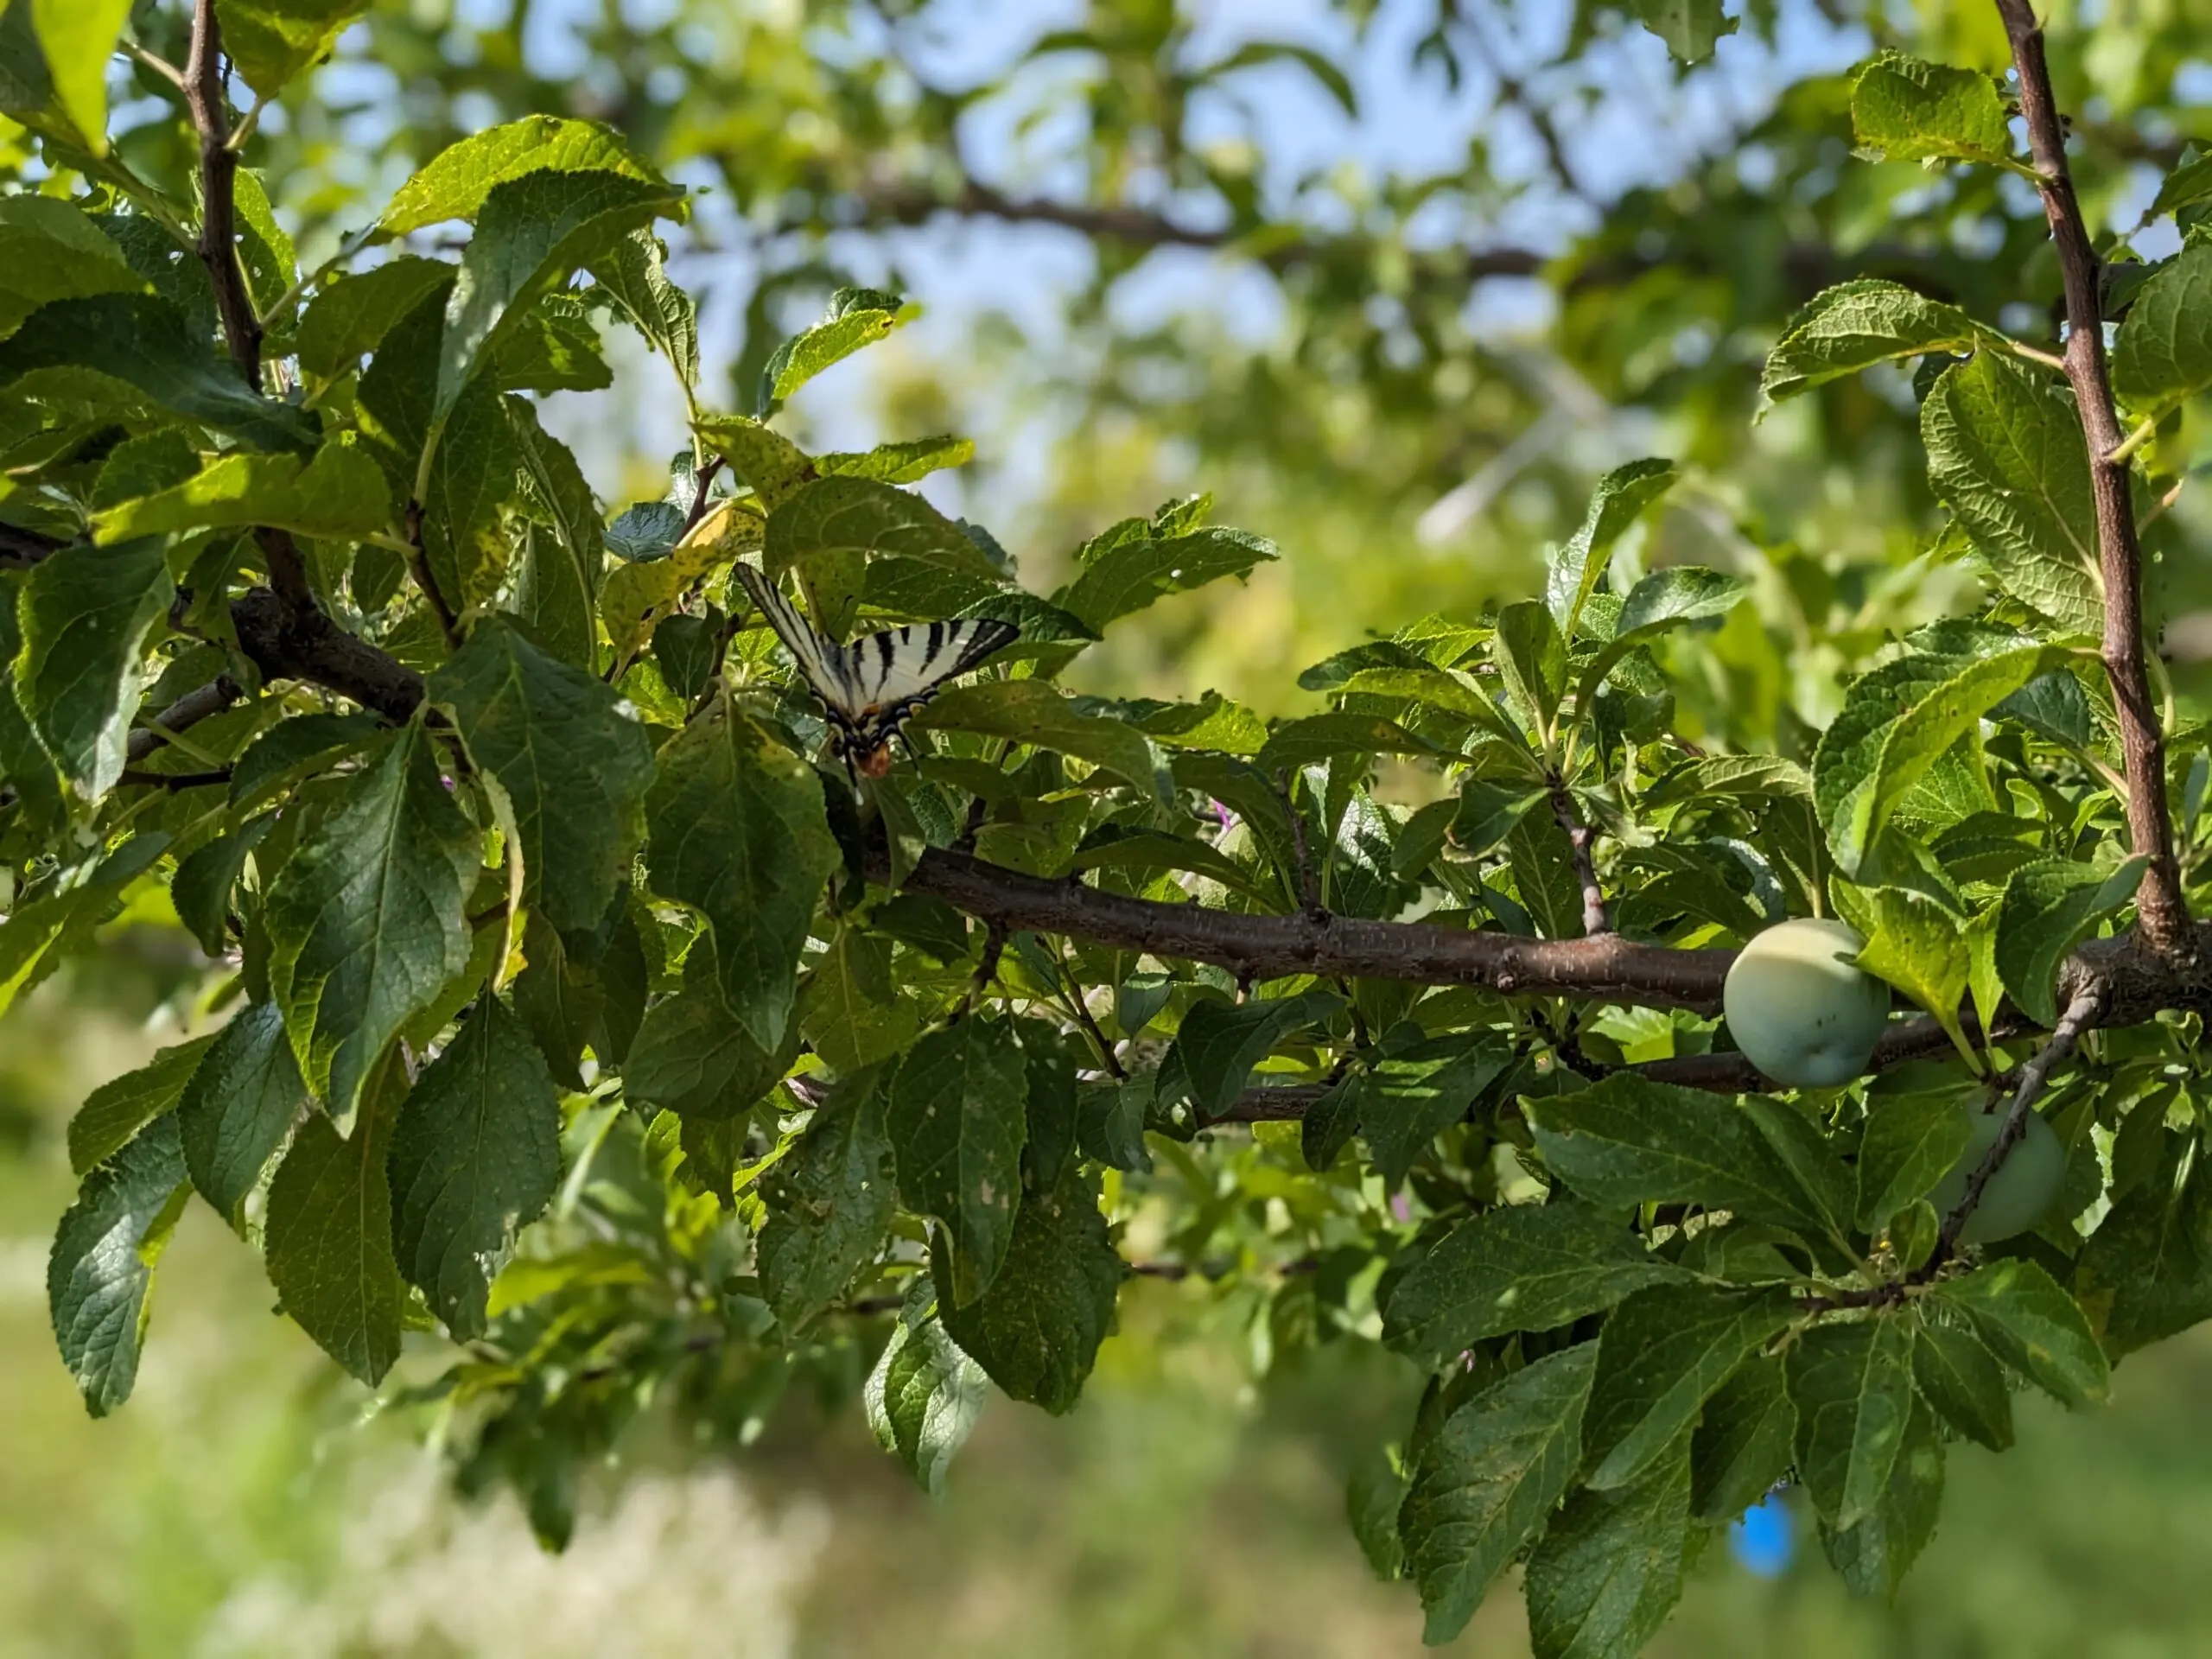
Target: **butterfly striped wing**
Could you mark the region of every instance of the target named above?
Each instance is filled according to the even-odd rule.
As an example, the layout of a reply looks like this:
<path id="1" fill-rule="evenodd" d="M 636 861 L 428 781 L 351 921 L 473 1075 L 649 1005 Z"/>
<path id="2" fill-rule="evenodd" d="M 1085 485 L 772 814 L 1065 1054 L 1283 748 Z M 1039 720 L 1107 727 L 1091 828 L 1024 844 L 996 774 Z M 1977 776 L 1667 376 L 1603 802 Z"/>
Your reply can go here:
<path id="1" fill-rule="evenodd" d="M 1019 629 L 1001 620 L 982 619 L 914 624 L 864 637 L 843 647 L 822 638 L 763 574 L 742 563 L 736 568 L 740 578 L 793 658 L 838 737 L 840 748 L 864 772 L 880 776 L 887 741 L 939 688 L 1018 637 Z"/>

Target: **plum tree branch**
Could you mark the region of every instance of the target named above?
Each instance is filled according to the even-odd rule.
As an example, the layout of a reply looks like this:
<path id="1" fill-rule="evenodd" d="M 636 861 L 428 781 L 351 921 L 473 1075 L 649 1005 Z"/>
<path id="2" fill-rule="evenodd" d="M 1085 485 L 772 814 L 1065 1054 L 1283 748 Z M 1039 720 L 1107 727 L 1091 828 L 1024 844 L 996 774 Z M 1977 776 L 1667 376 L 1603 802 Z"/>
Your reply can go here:
<path id="1" fill-rule="evenodd" d="M 1577 813 L 1572 796 L 1563 785 L 1554 785 L 1548 798 L 1553 815 L 1567 836 L 1581 897 L 1583 929 L 1586 936 L 1594 938 L 1611 933 L 1604 893 L 1596 872 L 1594 859 L 1595 832 Z"/>
<path id="2" fill-rule="evenodd" d="M 2138 925 L 2146 940 L 2163 951 L 2185 950 L 2193 938 L 2180 884 L 2165 795 L 2165 744 L 2145 664 L 2141 603 L 2141 550 L 2131 495 L 2129 465 L 2107 372 L 2101 301 L 2101 264 L 2074 188 L 2065 152 L 2066 135 L 2046 61 L 2042 29 L 2030 0 L 1994 0 L 2012 48 L 2022 114 L 2063 281 L 2067 327 L 2063 359 L 2088 449 L 2104 590 L 2103 656 L 2120 726 L 2127 783 L 2126 803 L 2133 850 L 2148 861 L 2138 894 Z"/>

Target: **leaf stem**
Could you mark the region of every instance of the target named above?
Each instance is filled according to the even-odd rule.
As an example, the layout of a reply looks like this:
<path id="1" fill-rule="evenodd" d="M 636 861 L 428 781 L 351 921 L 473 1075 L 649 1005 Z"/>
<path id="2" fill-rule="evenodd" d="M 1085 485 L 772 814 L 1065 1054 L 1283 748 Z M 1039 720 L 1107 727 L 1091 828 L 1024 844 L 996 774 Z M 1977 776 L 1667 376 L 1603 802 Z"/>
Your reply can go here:
<path id="1" fill-rule="evenodd" d="M 2120 444 L 2107 453 L 2105 458 L 2108 463 L 2121 464 L 2126 462 L 2154 436 L 2158 427 L 2157 418 L 2145 416 Z"/>

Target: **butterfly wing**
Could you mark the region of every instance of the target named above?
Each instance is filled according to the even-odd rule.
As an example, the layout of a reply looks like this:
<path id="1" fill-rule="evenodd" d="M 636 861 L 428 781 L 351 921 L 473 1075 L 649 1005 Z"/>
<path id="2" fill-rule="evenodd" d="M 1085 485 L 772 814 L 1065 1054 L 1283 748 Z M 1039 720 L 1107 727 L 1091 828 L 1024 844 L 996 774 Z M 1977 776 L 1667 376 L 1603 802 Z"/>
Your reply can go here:
<path id="1" fill-rule="evenodd" d="M 1019 636 L 1016 626 L 994 618 L 915 624 L 865 637 L 846 648 L 848 671 L 858 709 L 857 733 L 865 747 L 879 746 L 948 681 L 964 672 Z"/>
<path id="2" fill-rule="evenodd" d="M 736 574 L 774 632 L 791 652 L 812 694 L 833 720 L 849 732 L 855 728 L 865 702 L 856 697 L 846 651 L 820 636 L 766 575 L 752 567 L 741 563 L 736 566 Z"/>

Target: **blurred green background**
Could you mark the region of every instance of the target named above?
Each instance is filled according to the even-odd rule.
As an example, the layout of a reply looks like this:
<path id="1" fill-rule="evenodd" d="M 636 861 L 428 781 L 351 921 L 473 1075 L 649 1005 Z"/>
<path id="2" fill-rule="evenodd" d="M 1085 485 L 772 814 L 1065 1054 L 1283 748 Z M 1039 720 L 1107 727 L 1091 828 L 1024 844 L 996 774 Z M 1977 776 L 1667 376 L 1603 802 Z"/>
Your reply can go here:
<path id="1" fill-rule="evenodd" d="M 979 461 L 929 493 L 995 531 L 1046 592 L 1084 537 L 1176 491 L 1216 489 L 1220 518 L 1274 537 L 1285 556 L 1246 587 L 1160 606 L 1085 660 L 1087 684 L 1164 697 L 1217 686 L 1271 715 L 1309 707 L 1297 670 L 1376 629 L 1525 592 L 1545 543 L 1571 533 L 1597 473 L 1642 453 L 1679 456 L 1689 478 L 1625 565 L 1687 558 L 1758 574 L 1760 601 L 1680 662 L 1685 732 L 1798 753 L 1832 711 L 1839 673 L 1961 594 L 1963 577 L 1922 561 L 1935 531 L 1903 374 L 1838 385 L 1755 425 L 1757 365 L 1789 312 L 1818 286 L 1863 270 L 1907 276 L 2034 338 L 2056 286 L 2032 192 L 1851 161 L 1840 74 L 1881 43 L 1995 69 L 2002 48 L 1985 0 L 1728 0 L 1744 26 L 1695 70 L 1597 0 L 379 0 L 302 101 L 269 111 L 251 156 L 311 262 L 452 137 L 536 108 L 607 118 L 702 194 L 672 256 L 734 410 L 768 349 L 843 279 L 899 287 L 928 308 L 924 321 L 806 391 L 785 418 L 819 448 L 957 429 L 977 437 Z M 194 1206 L 165 1261 L 136 1398 L 112 1421 L 90 1422 L 54 1353 L 44 1304 L 46 1242 L 71 1192 L 62 1127 L 87 1090 L 189 1031 L 218 973 L 174 926 L 124 918 L 100 963 L 52 981 L 0 1024 L 0 1656 L 1369 1656 L 1419 1651 L 1415 1599 L 1370 1578 L 1341 1516 L 1351 1462 L 1408 1422 L 1419 1380 L 1396 1361 L 1346 1342 L 1275 1357 L 1253 1350 L 1251 1306 L 1215 1306 L 1205 1286 L 1135 1281 L 1082 1406 L 1065 1421 L 995 1401 L 933 1506 L 869 1440 L 856 1400 L 795 1403 L 743 1451 L 702 1451 L 649 1416 L 603 1478 L 566 1556 L 542 1556 L 510 1499 L 457 1503 L 419 1418 L 385 1414 L 282 1321 L 254 1255 Z M 1848 1602 L 1785 1498 L 1783 1536 L 1713 1543 L 1655 1652 L 1678 1656 L 2185 1656 L 2212 1652 L 2199 1555 L 2212 1530 L 2212 1337 L 2200 1333 L 2129 1360 L 2107 1410 L 2078 1419 L 2024 1397 L 2016 1452 L 1953 1448 L 1943 1528 L 1893 1611 Z M 2212 17 L 2200 0 L 2056 4 L 2051 54 L 2084 143 L 2081 188 L 2100 227 L 2169 252 L 2173 227 L 2142 222 L 2160 173 L 2212 125 Z M 661 492 L 682 429 L 664 368 L 613 338 L 614 387 L 547 402 L 610 509 Z M 2202 487 L 2163 522 L 2158 604 L 2169 622 L 2212 606 Z M 124 149 L 148 175 L 188 164 L 147 86 L 118 80 Z M 1524 1654 L 1518 1596 L 1499 1592 L 1452 1652 Z M 2208 434 L 2186 421 L 2157 454 L 2176 479 L 2212 466 Z M 175 59 L 181 7 L 143 0 L 133 27 Z"/>

